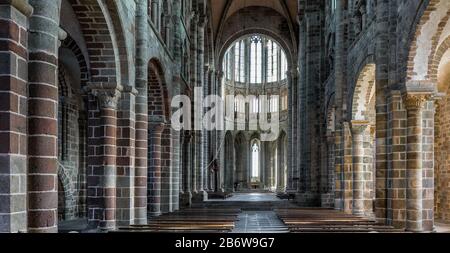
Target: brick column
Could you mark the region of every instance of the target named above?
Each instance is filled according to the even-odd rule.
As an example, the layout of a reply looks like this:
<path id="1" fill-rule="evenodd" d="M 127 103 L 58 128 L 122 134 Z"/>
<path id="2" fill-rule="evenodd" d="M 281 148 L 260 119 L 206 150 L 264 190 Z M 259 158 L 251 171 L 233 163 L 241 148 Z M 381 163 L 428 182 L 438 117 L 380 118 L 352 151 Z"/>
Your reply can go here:
<path id="1" fill-rule="evenodd" d="M 91 99 L 89 102 L 89 136 L 88 141 L 89 145 L 88 186 L 88 212 L 89 226 L 92 228 L 98 228 L 106 230 L 114 229 L 116 225 L 116 197 L 117 163 L 117 110 L 119 99 L 121 95 L 121 87 L 118 87 L 114 84 L 95 84 L 88 85 L 91 89 Z M 107 85 L 112 89 L 105 89 Z"/>
<path id="2" fill-rule="evenodd" d="M 57 125 L 58 85 L 57 80 L 59 32 L 59 15 L 60 1 L 48 0 L 31 0 L 30 4 L 34 7 L 34 12 L 30 19 L 29 48 L 29 67 L 28 76 L 29 80 L 28 121 L 28 232 L 57 232 L 57 208 L 58 204 L 57 169 L 57 143 L 58 129 Z"/>
<path id="3" fill-rule="evenodd" d="M 404 99 L 407 111 L 407 164 L 406 179 L 407 183 L 406 198 L 406 230 L 413 232 L 419 232 L 423 231 L 422 221 L 423 199 L 422 193 L 423 189 L 422 160 L 422 110 L 427 97 L 423 95 L 407 94 Z"/>
<path id="4" fill-rule="evenodd" d="M 364 216 L 366 208 L 365 207 L 365 176 L 364 169 L 365 171 L 364 155 L 365 157 L 364 144 L 364 135 L 369 126 L 369 121 L 352 121 L 351 126 L 353 146 L 353 214 L 360 216 Z"/>
<path id="5" fill-rule="evenodd" d="M 125 86 L 121 96 L 121 99 L 119 107 L 117 111 L 117 188 L 117 212 L 117 226 L 126 226 L 131 224 L 135 224 L 135 202 L 134 192 L 135 188 L 135 141 L 136 137 L 135 124 L 135 108 L 137 91 L 132 86 Z"/>
<path id="6" fill-rule="evenodd" d="M 181 203 L 180 205 L 185 207 L 191 205 L 192 195 L 191 176 L 192 178 L 191 171 L 191 167 L 190 169 L 192 155 L 191 154 L 191 146 L 192 136 L 191 132 L 185 131 L 184 130 L 182 153 L 182 169 L 181 167 L 182 175 L 182 182 L 183 189 L 182 187 L 183 192 L 180 197 L 180 201 Z"/>
<path id="7" fill-rule="evenodd" d="M 388 150 L 389 168 L 387 176 L 389 182 L 386 184 L 391 186 L 387 192 L 388 203 L 391 202 L 386 211 L 385 210 L 386 203 L 385 198 L 381 198 L 383 192 L 377 193 L 376 204 L 376 210 L 377 218 L 382 217 L 387 213 L 386 223 L 397 228 L 405 228 L 406 216 L 406 152 L 407 132 L 406 125 L 407 114 L 402 101 L 401 91 L 392 91 L 390 96 L 388 98 L 388 143 L 392 143 L 391 144 Z M 377 191 L 384 191 L 384 189 L 377 189 Z"/>
<path id="8" fill-rule="evenodd" d="M 0 102 L 0 152 L 0 233 L 13 233 L 27 230 L 27 204 L 26 199 L 27 175 L 27 131 L 26 127 L 27 115 L 27 73 L 28 25 L 27 20 L 33 10 L 26 0 L 18 1 L 0 0 Z"/>
<path id="9" fill-rule="evenodd" d="M 148 217 L 161 215 L 161 145 L 162 133 L 164 130 L 165 125 L 162 121 L 154 120 L 150 120 L 149 127 L 149 149 L 148 172 Z"/>
<path id="10" fill-rule="evenodd" d="M 147 12 L 148 8 L 148 0 L 139 0 L 136 4 L 140 7 L 136 9 L 136 88 L 138 92 L 136 98 L 136 103 L 135 107 L 136 115 L 135 129 L 136 133 L 135 148 L 135 193 L 134 191 L 135 199 L 134 203 L 135 207 L 135 224 L 147 224 L 147 171 L 148 165 L 147 161 L 148 151 L 148 47 L 149 43 L 148 28 L 148 16 Z"/>

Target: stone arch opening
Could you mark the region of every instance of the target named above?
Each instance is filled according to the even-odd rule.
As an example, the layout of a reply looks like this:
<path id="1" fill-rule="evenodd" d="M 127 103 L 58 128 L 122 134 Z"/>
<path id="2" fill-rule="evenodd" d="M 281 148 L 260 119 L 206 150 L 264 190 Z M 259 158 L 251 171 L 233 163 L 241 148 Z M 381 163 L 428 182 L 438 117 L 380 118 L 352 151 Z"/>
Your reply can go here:
<path id="1" fill-rule="evenodd" d="M 435 118 L 434 132 L 435 136 L 434 143 L 434 150 L 435 154 L 434 159 L 434 214 L 436 220 L 446 222 L 450 221 L 450 211 L 449 207 L 450 203 L 450 135 L 450 78 L 450 48 L 447 41 L 450 41 L 450 35 L 438 48 L 437 52 L 435 55 L 435 66 L 430 69 L 436 73 L 437 89 L 439 94 L 435 109 L 436 113 Z"/>
<path id="2" fill-rule="evenodd" d="M 148 70 L 148 105 L 149 155 L 148 164 L 149 168 L 148 183 L 148 190 L 149 194 L 148 209 L 149 215 L 154 216 L 171 211 L 171 168 L 171 158 L 172 130 L 170 122 L 170 102 L 162 66 L 157 58 L 149 61 Z"/>
<path id="3" fill-rule="evenodd" d="M 376 159 L 376 83 L 375 75 L 376 71 L 376 65 L 369 63 L 363 67 L 359 74 L 358 78 L 356 82 L 353 96 L 351 124 L 350 123 L 352 138 L 352 167 L 353 173 L 352 182 L 352 198 L 353 196 L 352 210 L 354 214 L 364 216 L 372 216 L 374 213 L 375 189 L 375 179 L 376 175 L 375 171 Z"/>
<path id="4" fill-rule="evenodd" d="M 58 90 L 59 94 L 58 113 L 58 175 L 64 189 L 64 199 L 58 198 L 58 207 L 64 207 L 64 216 L 59 215 L 60 219 L 68 220 L 87 217 L 86 202 L 87 195 L 86 176 L 86 167 L 87 159 L 86 148 L 87 142 L 86 138 L 87 124 L 87 107 L 83 90 L 86 86 L 87 80 L 89 76 L 85 59 L 77 43 L 68 35 L 66 39 L 61 44 L 58 55 Z"/>

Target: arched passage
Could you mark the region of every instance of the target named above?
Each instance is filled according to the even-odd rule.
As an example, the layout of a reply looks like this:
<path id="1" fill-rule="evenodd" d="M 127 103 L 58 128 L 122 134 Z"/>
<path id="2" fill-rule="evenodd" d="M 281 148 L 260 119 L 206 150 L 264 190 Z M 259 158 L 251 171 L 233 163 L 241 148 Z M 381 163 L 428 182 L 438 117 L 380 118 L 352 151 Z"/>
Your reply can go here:
<path id="1" fill-rule="evenodd" d="M 375 141 L 376 113 L 376 93 L 375 95 L 376 85 L 375 79 L 376 67 L 373 63 L 364 66 L 360 73 L 355 86 L 353 98 L 351 127 L 352 137 L 352 164 L 353 176 L 351 182 L 352 186 L 353 206 L 352 204 L 353 213 L 357 215 L 370 216 L 374 214 L 373 205 L 375 197 L 374 191 L 375 173 L 376 145 Z"/>
<path id="2" fill-rule="evenodd" d="M 434 161 L 434 180 L 435 184 L 434 189 L 434 204 L 435 220 L 447 222 L 450 221 L 450 172 L 450 91 L 449 87 L 450 79 L 450 48 L 446 41 L 450 41 L 450 35 L 439 48 L 438 52 L 435 56 L 437 65 L 436 70 L 437 87 L 439 94 L 439 99 L 436 105 L 434 150 L 435 154 Z"/>
<path id="3" fill-rule="evenodd" d="M 149 152 L 148 165 L 149 169 L 148 176 L 148 212 L 150 216 L 160 215 L 161 213 L 170 211 L 171 195 L 171 140 L 170 109 L 169 107 L 170 103 L 163 70 L 161 65 L 158 60 L 154 59 L 149 61 L 148 70 L 148 129 L 149 135 L 148 148 Z"/>

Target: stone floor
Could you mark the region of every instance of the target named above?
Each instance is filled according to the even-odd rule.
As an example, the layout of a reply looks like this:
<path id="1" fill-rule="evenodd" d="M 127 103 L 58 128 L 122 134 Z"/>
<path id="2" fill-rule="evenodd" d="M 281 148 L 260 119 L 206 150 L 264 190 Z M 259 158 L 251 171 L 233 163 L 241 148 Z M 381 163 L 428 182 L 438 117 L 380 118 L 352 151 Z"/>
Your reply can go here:
<path id="1" fill-rule="evenodd" d="M 239 216 L 239 221 L 236 221 L 235 228 L 231 233 L 289 233 L 288 229 L 273 211 L 248 211 L 242 212 Z"/>

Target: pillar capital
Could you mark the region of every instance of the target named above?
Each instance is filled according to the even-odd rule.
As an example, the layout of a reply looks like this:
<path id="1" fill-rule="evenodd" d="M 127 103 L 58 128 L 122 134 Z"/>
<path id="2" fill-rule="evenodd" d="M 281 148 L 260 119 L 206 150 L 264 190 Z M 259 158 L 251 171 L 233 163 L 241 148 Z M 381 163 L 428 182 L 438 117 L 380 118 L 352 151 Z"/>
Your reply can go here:
<path id="1" fill-rule="evenodd" d="M 123 90 L 123 86 L 113 83 L 89 83 L 88 88 L 91 94 L 96 97 L 98 98 L 101 108 L 106 109 L 117 109 L 120 97 Z"/>
<path id="2" fill-rule="evenodd" d="M 205 28 L 208 21 L 208 19 L 206 15 L 202 14 L 203 15 L 196 15 L 198 16 L 197 20 L 199 28 Z"/>
<path id="3" fill-rule="evenodd" d="M 195 24 L 196 25 L 199 21 L 199 15 L 196 11 L 192 11 L 190 18 L 191 24 Z"/>
<path id="4" fill-rule="evenodd" d="M 426 101 L 430 100 L 432 97 L 432 95 L 427 93 L 406 93 L 408 94 L 404 95 L 405 106 L 407 110 L 417 110 L 421 109 L 424 105 Z"/>
<path id="5" fill-rule="evenodd" d="M 370 123 L 369 121 L 363 120 L 353 120 L 350 125 L 351 127 L 352 134 L 356 134 L 357 135 L 361 134 L 369 127 Z"/>
<path id="6" fill-rule="evenodd" d="M 154 132 L 155 133 L 160 133 L 164 130 L 166 123 L 163 117 L 164 116 L 149 116 L 149 123 L 148 125 L 150 130 Z"/>

